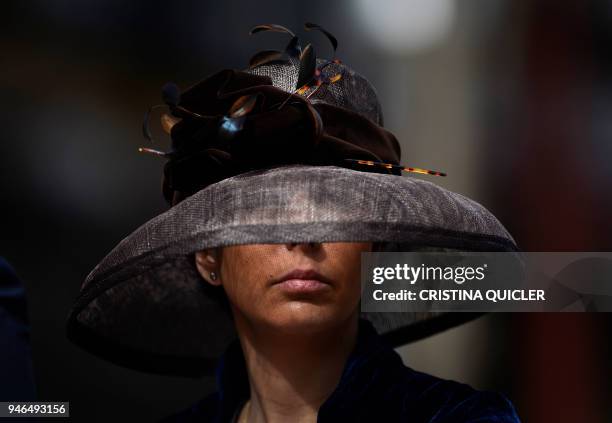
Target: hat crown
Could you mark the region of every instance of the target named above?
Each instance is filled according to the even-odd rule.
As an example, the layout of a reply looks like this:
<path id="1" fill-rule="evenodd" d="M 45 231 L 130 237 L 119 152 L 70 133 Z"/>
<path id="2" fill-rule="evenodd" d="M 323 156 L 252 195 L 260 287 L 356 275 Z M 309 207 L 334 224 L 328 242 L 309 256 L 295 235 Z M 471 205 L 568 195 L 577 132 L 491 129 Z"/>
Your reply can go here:
<path id="1" fill-rule="evenodd" d="M 318 58 L 317 67 L 328 63 L 322 70 L 329 77 L 340 74 L 341 78 L 332 84 L 326 84 L 310 96 L 309 100 L 315 104 L 320 102 L 347 109 L 357 113 L 364 117 L 369 119 L 378 125 L 383 126 L 383 117 L 381 107 L 375 88 L 367 79 L 347 66 L 341 63 L 330 63 L 326 60 Z M 293 94 L 297 89 L 296 85 L 298 79 L 299 67 L 291 62 L 274 62 L 263 64 L 244 71 L 259 76 L 270 76 L 273 86 Z M 303 94 L 307 95 L 315 89 L 313 87 Z"/>

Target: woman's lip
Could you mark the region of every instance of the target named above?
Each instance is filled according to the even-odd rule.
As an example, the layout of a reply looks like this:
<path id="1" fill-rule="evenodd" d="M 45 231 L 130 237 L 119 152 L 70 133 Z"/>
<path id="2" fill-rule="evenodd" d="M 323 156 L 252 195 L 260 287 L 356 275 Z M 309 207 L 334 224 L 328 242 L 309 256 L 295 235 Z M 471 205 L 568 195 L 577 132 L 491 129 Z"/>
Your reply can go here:
<path id="1" fill-rule="evenodd" d="M 327 290 L 331 288 L 331 285 L 328 284 L 316 279 L 286 279 L 274 285 L 285 292 L 294 293 L 314 293 Z"/>
<path id="2" fill-rule="evenodd" d="M 332 285 L 330 280 L 313 269 L 294 269 L 276 280 L 273 285 L 285 292 L 289 294 L 310 294 L 317 293 L 331 289 Z"/>
<path id="3" fill-rule="evenodd" d="M 312 282 L 316 282 L 327 285 L 331 285 L 331 281 L 326 277 L 322 275 L 316 271 L 312 269 L 295 269 L 284 275 L 273 282 L 273 285 L 283 283 L 290 281 L 292 285 L 299 285 L 297 281 Z"/>

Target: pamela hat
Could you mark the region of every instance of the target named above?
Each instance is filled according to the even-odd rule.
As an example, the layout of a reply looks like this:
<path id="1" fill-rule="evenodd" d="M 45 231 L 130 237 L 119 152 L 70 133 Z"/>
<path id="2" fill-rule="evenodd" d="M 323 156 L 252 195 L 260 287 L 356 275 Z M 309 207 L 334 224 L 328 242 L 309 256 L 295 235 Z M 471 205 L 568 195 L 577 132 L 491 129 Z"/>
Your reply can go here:
<path id="1" fill-rule="evenodd" d="M 325 242 L 374 242 L 384 251 L 411 251 L 421 249 L 472 251 L 518 251 L 515 242 L 498 220 L 479 203 L 425 180 L 409 177 L 412 172 L 443 176 L 441 172 L 400 166 L 400 146 L 395 136 L 384 128 L 381 108 L 371 83 L 338 60 L 317 59 L 312 43 L 302 49 L 297 36 L 280 25 L 258 25 L 251 32 L 273 31 L 286 33 L 290 40 L 284 51 L 266 50 L 253 55 L 247 70 L 223 70 L 181 92 L 175 84 L 168 84 L 161 90 L 167 114 L 161 116 L 161 125 L 171 135 L 172 147 L 168 153 L 144 147 L 140 150 L 166 158 L 163 175 L 163 196 L 172 206 L 122 240 L 88 275 L 67 321 L 67 337 L 83 348 L 114 363 L 141 370 L 172 375 L 199 376 L 211 373 L 219 356 L 236 335 L 222 288 L 204 283 L 195 266 L 194 253 L 203 249 L 244 244 Z M 394 347 L 429 335 L 474 317 L 465 313 L 362 313 Z M 305 29 L 322 31 L 336 51 L 337 40 L 320 26 L 307 23 Z M 148 113 L 143 127 L 146 138 L 151 138 Z"/>

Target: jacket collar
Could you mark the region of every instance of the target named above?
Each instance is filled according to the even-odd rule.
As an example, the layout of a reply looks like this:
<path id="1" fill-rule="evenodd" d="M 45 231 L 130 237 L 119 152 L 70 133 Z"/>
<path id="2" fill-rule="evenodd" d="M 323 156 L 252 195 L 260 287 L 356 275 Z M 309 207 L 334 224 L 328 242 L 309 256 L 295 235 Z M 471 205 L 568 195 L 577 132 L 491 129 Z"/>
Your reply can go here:
<path id="1" fill-rule="evenodd" d="M 330 416 L 345 412 L 351 408 L 370 392 L 376 382 L 381 380 L 384 376 L 385 372 L 402 365 L 401 358 L 382 339 L 376 332 L 369 321 L 360 320 L 356 345 L 347 360 L 338 385 L 331 395 L 324 403 L 320 409 L 319 416 L 325 415 Z M 216 374 L 218 390 L 219 408 L 219 421 L 230 421 L 238 409 L 249 397 L 249 390 L 248 375 L 244 358 L 239 342 L 235 339 L 221 358 Z"/>

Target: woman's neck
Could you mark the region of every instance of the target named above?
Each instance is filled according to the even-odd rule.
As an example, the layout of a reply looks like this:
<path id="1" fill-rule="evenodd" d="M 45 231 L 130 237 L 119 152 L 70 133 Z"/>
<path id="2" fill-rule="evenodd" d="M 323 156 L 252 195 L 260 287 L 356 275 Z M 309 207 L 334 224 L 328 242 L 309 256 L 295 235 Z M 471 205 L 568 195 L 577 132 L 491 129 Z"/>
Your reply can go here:
<path id="1" fill-rule="evenodd" d="M 235 320 L 248 371 L 251 395 L 249 407 L 248 423 L 305 422 L 316 422 L 318 409 L 334 390 L 338 384 L 348 357 L 355 345 L 358 327 L 358 314 L 356 313 L 348 319 L 323 330 L 309 331 L 306 335 L 303 330 L 292 333 L 256 328 L 239 318 Z"/>

